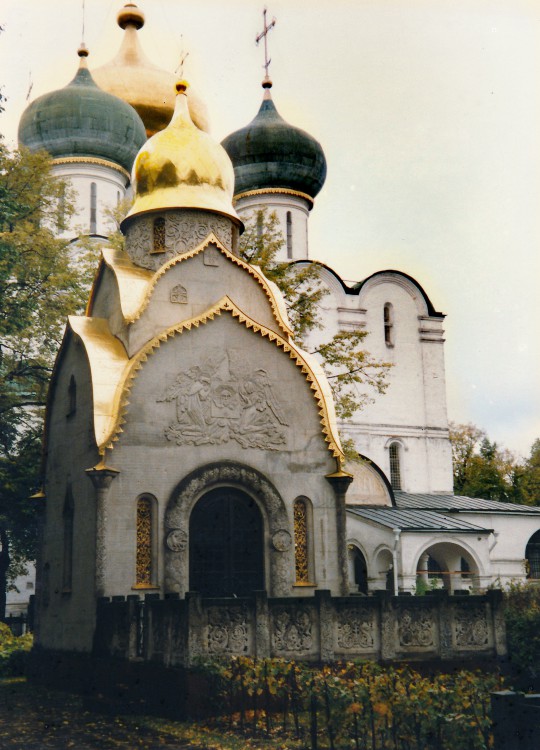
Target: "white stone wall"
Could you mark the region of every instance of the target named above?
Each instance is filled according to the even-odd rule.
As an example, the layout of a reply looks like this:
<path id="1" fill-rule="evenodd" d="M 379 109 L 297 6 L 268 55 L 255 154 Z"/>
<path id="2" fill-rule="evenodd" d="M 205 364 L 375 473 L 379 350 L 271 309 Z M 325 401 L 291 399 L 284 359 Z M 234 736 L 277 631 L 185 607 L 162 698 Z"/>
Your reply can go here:
<path id="1" fill-rule="evenodd" d="M 283 246 L 276 259 L 280 261 L 293 260 L 303 260 L 309 258 L 308 245 L 308 225 L 310 205 L 308 201 L 302 197 L 283 193 L 266 193 L 262 195 L 249 195 L 239 198 L 236 203 L 236 210 L 244 222 L 248 221 L 256 211 L 264 208 L 268 209 L 269 213 L 275 212 L 279 221 L 280 227 L 284 242 Z M 291 214 L 290 233 L 290 249 L 288 252 L 287 241 L 287 213 Z"/>
<path id="2" fill-rule="evenodd" d="M 53 397 L 47 419 L 46 509 L 45 526 L 41 559 L 38 631 L 38 641 L 46 647 L 86 651 L 91 648 L 95 617 L 95 529 L 96 511 L 95 492 L 85 470 L 95 465 L 99 460 L 93 433 L 93 405 L 91 384 L 87 361 L 83 348 L 73 336 L 66 345 L 53 387 Z M 64 505 L 69 484 L 71 488 L 74 505 L 72 591 L 64 591 L 63 584 L 64 537 Z M 70 415 L 69 383 L 73 374 L 77 388 L 76 411 Z"/>
<path id="3" fill-rule="evenodd" d="M 53 175 L 65 180 L 72 187 L 76 211 L 64 228 L 57 227 L 57 235 L 62 238 L 70 238 L 89 233 L 103 237 L 107 237 L 116 227 L 106 216 L 107 209 L 113 209 L 118 203 L 124 199 L 129 181 L 126 172 L 112 166 L 90 162 L 53 163 Z M 90 222 L 91 194 L 91 183 L 96 184 L 96 229 L 91 232 Z"/>
<path id="4" fill-rule="evenodd" d="M 347 293 L 338 277 L 328 269 L 321 268 L 321 281 L 329 291 L 322 301 L 323 330 L 313 332 L 309 337 L 307 349 L 315 349 L 317 344 L 330 338 L 339 330 L 366 330 L 365 346 L 372 358 L 392 364 L 388 375 L 389 387 L 383 395 L 367 388 L 358 392 L 373 399 L 342 426 L 343 432 L 353 439 L 359 452 L 372 460 L 390 477 L 389 446 L 394 440 L 400 444 L 402 490 L 413 492 L 451 492 L 453 483 L 446 403 L 442 318 L 431 315 L 424 298 L 418 287 L 404 275 L 394 272 L 380 272 L 365 282 L 358 295 Z M 393 316 L 392 346 L 385 344 L 384 306 L 391 303 Z"/>

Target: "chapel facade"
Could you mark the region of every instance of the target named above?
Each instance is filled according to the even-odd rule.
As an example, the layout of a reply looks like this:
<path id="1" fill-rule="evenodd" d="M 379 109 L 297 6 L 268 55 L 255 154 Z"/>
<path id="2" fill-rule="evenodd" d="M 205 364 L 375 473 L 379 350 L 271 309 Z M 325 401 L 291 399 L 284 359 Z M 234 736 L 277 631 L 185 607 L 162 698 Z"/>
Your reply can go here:
<path id="1" fill-rule="evenodd" d="M 260 270 L 239 258 L 238 241 L 245 220 L 261 206 L 276 212 L 284 234 L 283 260 L 309 264 L 308 219 L 327 172 L 323 148 L 312 136 L 288 124 L 277 112 L 266 77 L 261 108 L 253 121 L 218 144 L 207 134 L 204 108 L 183 81 L 177 84 L 173 113 L 145 81 L 161 76 L 142 54 L 137 35 L 145 19 L 132 2 L 118 13 L 125 38 L 118 56 L 96 73 L 99 89 L 82 53 L 80 71 L 62 95 L 74 113 L 71 154 L 55 142 L 54 93 L 32 103 L 21 120 L 20 139 L 26 146 L 50 150 L 57 169 L 106 169 L 120 175 L 118 157 L 124 145 L 134 160 L 131 182 L 125 177 L 122 190 L 132 192 L 135 202 L 123 222 L 124 251 L 104 247 L 85 315 L 70 317 L 52 378 L 46 419 L 43 545 L 38 563 L 37 644 L 42 651 L 87 653 L 159 661 L 166 666 L 189 665 L 199 656 L 242 654 L 312 659 L 352 658 L 449 658 L 504 654 L 504 630 L 497 598 L 484 592 L 495 584 L 525 578 L 524 561 L 536 554 L 540 509 L 454 496 L 445 391 L 443 314 L 436 309 L 419 283 L 401 270 L 382 271 L 353 285 L 319 262 L 320 281 L 329 291 L 323 302 L 324 338 L 341 329 L 369 331 L 367 345 L 372 356 L 392 363 L 389 391 L 340 428 L 354 441 L 360 460 L 345 464 L 330 388 L 318 361 L 295 343 L 282 295 Z M 89 221 L 118 199 L 91 174 L 77 183 L 79 216 Z M 88 94 L 110 128 L 106 133 L 84 131 Z M 432 581 L 469 597 L 413 597 L 421 580 L 427 589 Z M 129 140 L 110 150 L 113 132 Z M 112 91 L 117 67 L 126 86 Z M 130 118 L 130 128 L 116 128 L 122 117 Z M 52 113 L 46 129 L 40 110 Z"/>

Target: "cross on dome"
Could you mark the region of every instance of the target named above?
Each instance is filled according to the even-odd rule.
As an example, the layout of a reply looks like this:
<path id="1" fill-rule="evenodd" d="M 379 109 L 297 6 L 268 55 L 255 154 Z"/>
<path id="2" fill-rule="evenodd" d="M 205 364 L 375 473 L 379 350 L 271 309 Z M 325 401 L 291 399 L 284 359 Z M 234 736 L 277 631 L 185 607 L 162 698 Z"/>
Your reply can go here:
<path id="1" fill-rule="evenodd" d="M 269 25 L 267 25 L 266 15 L 267 11 L 266 6 L 263 11 L 263 31 L 257 35 L 255 40 L 257 45 L 264 37 L 264 46 L 265 62 L 263 67 L 265 68 L 265 77 L 262 84 L 263 88 L 271 88 L 272 84 L 268 71 L 271 60 L 268 56 L 267 36 L 269 32 L 276 24 L 276 17 L 273 18 Z"/>

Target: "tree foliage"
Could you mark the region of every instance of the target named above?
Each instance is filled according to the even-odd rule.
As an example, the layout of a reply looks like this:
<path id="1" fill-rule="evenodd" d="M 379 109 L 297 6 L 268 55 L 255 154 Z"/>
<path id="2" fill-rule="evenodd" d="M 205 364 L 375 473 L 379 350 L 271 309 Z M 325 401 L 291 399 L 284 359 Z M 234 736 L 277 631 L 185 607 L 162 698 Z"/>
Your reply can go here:
<path id="1" fill-rule="evenodd" d="M 320 282 L 320 267 L 317 263 L 303 262 L 279 262 L 277 258 L 284 242 L 276 214 L 262 209 L 254 212 L 246 223 L 246 229 L 240 239 L 240 254 L 243 259 L 260 267 L 264 274 L 279 287 L 285 299 L 289 320 L 297 343 L 317 355 L 333 389 L 337 416 L 342 419 L 350 418 L 356 411 L 373 399 L 374 393 L 384 393 L 388 385 L 387 376 L 391 364 L 374 359 L 364 348 L 364 341 L 368 333 L 364 331 L 339 331 L 329 340 L 311 347 L 310 343 L 315 337 L 309 335 L 324 327 L 321 318 L 321 304 L 329 290 Z"/>
<path id="2" fill-rule="evenodd" d="M 60 343 L 67 315 L 82 307 L 84 292 L 72 248 L 67 240 L 57 239 L 56 232 L 59 221 L 70 217 L 73 210 L 70 192 L 66 185 L 51 175 L 49 157 L 43 153 L 32 153 L 24 149 L 11 152 L 0 142 L 0 493 L 0 591 L 5 593 L 5 576 L 10 560 L 9 548 L 16 549 L 19 558 L 32 558 L 35 553 L 35 503 L 27 498 L 39 485 L 41 427 L 47 387 L 55 355 Z M 0 618 L 3 616 L 4 596 L 0 592 Z"/>
<path id="3" fill-rule="evenodd" d="M 533 442 L 530 453 L 523 466 L 521 481 L 521 488 L 525 502 L 532 505 L 540 505 L 540 437 Z"/>
<path id="4" fill-rule="evenodd" d="M 496 442 L 492 442 L 484 431 L 472 424 L 458 424 L 450 423 L 450 438 L 452 446 L 454 481 L 454 491 L 458 494 L 502 501 L 536 505 L 540 504 L 540 440 L 536 440 L 532 447 L 530 457 L 524 462 L 509 450 L 499 447 Z"/>

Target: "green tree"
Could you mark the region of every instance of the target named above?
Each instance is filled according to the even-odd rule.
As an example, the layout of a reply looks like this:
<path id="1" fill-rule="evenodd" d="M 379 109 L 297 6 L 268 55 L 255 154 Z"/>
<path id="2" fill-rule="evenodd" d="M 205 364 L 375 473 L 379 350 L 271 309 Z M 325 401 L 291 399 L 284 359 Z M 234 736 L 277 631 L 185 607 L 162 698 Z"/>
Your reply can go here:
<path id="1" fill-rule="evenodd" d="M 458 494 L 474 497 L 510 502 L 525 502 L 521 486 L 522 482 L 523 466 L 516 456 L 506 449 L 501 448 L 489 439 L 483 430 L 471 424 L 458 424 L 450 423 L 450 438 L 452 446 L 454 482 L 454 491 Z"/>
<path id="2" fill-rule="evenodd" d="M 247 221 L 245 230 L 240 239 L 240 254 L 243 259 L 260 267 L 264 274 L 279 287 L 285 299 L 289 320 L 298 344 L 304 348 L 310 333 L 324 327 L 321 320 L 321 303 L 328 292 L 320 281 L 320 266 L 316 263 L 302 263 L 278 262 L 277 257 L 284 244 L 284 240 L 276 214 L 262 209 L 254 212 Z M 364 348 L 364 341 L 368 333 L 364 331 L 340 331 L 327 341 L 319 345 L 310 352 L 317 355 L 333 390 L 337 416 L 342 419 L 350 418 L 354 413 L 372 399 L 373 394 L 384 393 L 388 385 L 387 375 L 391 364 L 374 359 Z"/>
<path id="3" fill-rule="evenodd" d="M 531 505 L 540 505 L 540 438 L 537 438 L 532 445 L 530 453 L 524 464 L 521 480 L 521 486 L 525 502 Z"/>
<path id="4" fill-rule="evenodd" d="M 49 157 L 43 153 L 31 153 L 24 149 L 11 152 L 0 141 L 0 539 L 0 618 L 4 617 L 6 586 L 11 573 L 15 574 L 18 562 L 35 557 L 36 531 L 35 523 L 37 504 L 29 499 L 29 494 L 39 488 L 42 421 L 48 383 L 55 355 L 62 337 L 66 315 L 82 308 L 84 290 L 72 248 L 67 240 L 58 239 L 55 234 L 60 218 L 70 218 L 73 210 L 70 192 L 66 185 L 51 175 Z"/>

